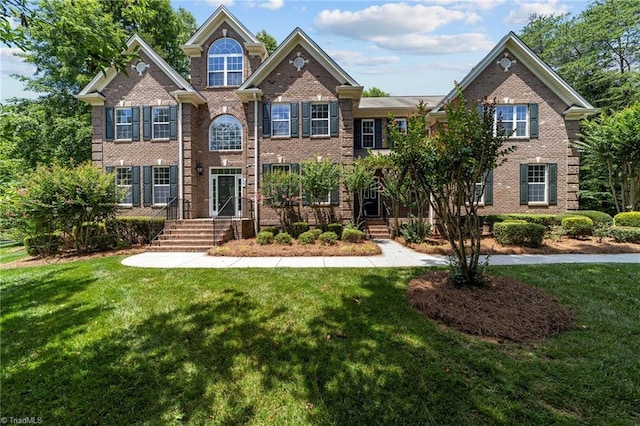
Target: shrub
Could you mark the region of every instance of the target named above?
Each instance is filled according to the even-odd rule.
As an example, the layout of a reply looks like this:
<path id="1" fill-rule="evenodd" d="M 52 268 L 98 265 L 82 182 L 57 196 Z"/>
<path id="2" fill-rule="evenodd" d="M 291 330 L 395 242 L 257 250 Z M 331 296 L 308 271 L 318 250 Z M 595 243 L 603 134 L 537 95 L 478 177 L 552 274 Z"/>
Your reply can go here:
<path id="1" fill-rule="evenodd" d="M 594 227 L 594 223 L 589 217 L 583 216 L 569 216 L 562 219 L 562 226 L 568 236 L 575 238 L 577 237 L 590 236 L 593 234 Z"/>
<path id="2" fill-rule="evenodd" d="M 546 229 L 550 229 L 554 226 L 561 226 L 561 219 L 560 215 L 540 214 L 499 214 L 497 215 L 488 215 L 486 219 L 488 223 L 492 226 L 497 223 L 503 222 L 510 219 L 523 220 L 529 223 L 543 225 Z"/>
<path id="3" fill-rule="evenodd" d="M 364 237 L 364 233 L 361 231 L 357 229 L 353 228 L 346 228 L 344 229 L 343 230 L 342 237 L 342 241 L 353 243 L 361 243 Z"/>
<path id="4" fill-rule="evenodd" d="M 312 231 L 306 231 L 308 232 L 304 232 L 298 236 L 298 242 L 301 244 L 305 245 L 310 244 L 314 244 L 316 240 L 319 235 L 316 235 L 316 233 Z"/>
<path id="5" fill-rule="evenodd" d="M 616 242 L 620 243 L 624 243 L 628 242 L 633 243 L 640 243 L 640 227 L 615 226 L 610 228 L 609 234 Z"/>
<path id="6" fill-rule="evenodd" d="M 274 235 L 272 232 L 266 231 L 262 231 L 257 234 L 256 240 L 259 245 L 268 245 L 273 243 L 274 241 Z"/>
<path id="7" fill-rule="evenodd" d="M 529 223 L 525 220 L 519 219 L 507 219 L 500 223 L 517 223 L 524 224 Z"/>
<path id="8" fill-rule="evenodd" d="M 640 212 L 625 212 L 619 213 L 614 217 L 614 226 L 631 227 L 640 227 Z"/>
<path id="9" fill-rule="evenodd" d="M 149 244 L 152 238 L 159 234 L 165 226 L 165 218 L 155 218 L 151 219 L 147 217 L 127 216 L 121 216 L 106 223 L 107 233 L 116 235 L 118 243 L 124 246 Z"/>
<path id="10" fill-rule="evenodd" d="M 312 229 L 308 232 L 312 232 L 315 237 L 316 241 L 323 232 L 322 229 L 318 228 L 313 228 L 315 229 Z"/>
<path id="11" fill-rule="evenodd" d="M 338 237 L 336 233 L 332 231 L 328 231 L 323 233 L 318 237 L 318 239 L 322 244 L 329 245 L 334 245 L 338 239 Z"/>
<path id="12" fill-rule="evenodd" d="M 494 228 L 494 236 L 497 242 L 502 245 L 514 245 L 528 247 L 539 247 L 542 243 L 545 231 L 545 227 L 542 225 L 530 223 L 508 223 L 495 223 Z"/>
<path id="13" fill-rule="evenodd" d="M 292 236 L 288 233 L 284 232 L 276 235 L 274 239 L 277 244 L 282 245 L 291 245 L 292 241 Z"/>
<path id="14" fill-rule="evenodd" d="M 298 239 L 299 235 L 307 231 L 309 231 L 309 223 L 307 222 L 295 222 L 291 224 L 290 231 L 292 237 Z"/>
<path id="15" fill-rule="evenodd" d="M 336 234 L 336 236 L 341 236 L 343 231 L 343 225 L 339 223 L 328 223 L 326 229 L 327 227 L 326 232 L 332 232 Z"/>
<path id="16" fill-rule="evenodd" d="M 594 227 L 598 228 L 606 225 L 610 225 L 614 222 L 612 216 L 607 213 L 594 210 L 586 210 L 582 211 L 576 211 L 574 215 L 584 216 L 589 218 L 593 221 Z"/>
<path id="17" fill-rule="evenodd" d="M 23 242 L 26 250 L 29 255 L 34 256 L 40 255 L 45 256 L 56 254 L 60 249 L 64 241 L 60 234 L 42 234 L 35 237 L 28 236 L 24 238 Z"/>
<path id="18" fill-rule="evenodd" d="M 412 217 L 408 222 L 400 226 L 400 235 L 404 238 L 407 243 L 414 243 L 418 244 L 422 243 L 427 236 L 431 235 L 432 231 L 431 226 L 428 222 Z"/>
<path id="19" fill-rule="evenodd" d="M 279 232 L 279 231 L 278 227 L 274 226 L 263 226 L 261 232 L 266 232 L 270 233 L 274 236 L 278 234 Z"/>

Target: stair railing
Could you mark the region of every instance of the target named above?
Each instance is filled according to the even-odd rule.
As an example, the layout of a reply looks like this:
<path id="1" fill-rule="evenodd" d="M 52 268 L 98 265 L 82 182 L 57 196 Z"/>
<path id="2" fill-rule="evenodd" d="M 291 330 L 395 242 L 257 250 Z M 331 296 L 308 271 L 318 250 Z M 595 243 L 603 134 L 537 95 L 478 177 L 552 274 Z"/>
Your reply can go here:
<path id="1" fill-rule="evenodd" d="M 178 208 L 179 204 L 177 198 L 171 198 L 166 204 L 149 216 L 148 223 L 148 228 L 149 244 L 155 240 L 163 231 L 167 220 L 176 220 L 178 216 Z M 160 223 L 159 219 L 163 218 L 162 226 L 155 225 Z"/>
<path id="2" fill-rule="evenodd" d="M 221 217 L 230 218 L 236 218 L 243 217 L 243 210 L 247 212 L 246 218 L 254 219 L 254 205 L 252 199 L 240 197 L 229 197 L 226 201 L 218 210 L 217 214 L 212 216 L 213 238 L 213 247 L 217 246 L 217 242 L 216 233 L 217 229 L 216 225 L 217 219 Z M 220 212 L 224 212 L 231 202 L 233 202 L 234 209 L 232 215 L 221 215 Z M 236 228 L 231 228 L 234 232 L 234 238 L 237 240 L 239 236 Z"/>

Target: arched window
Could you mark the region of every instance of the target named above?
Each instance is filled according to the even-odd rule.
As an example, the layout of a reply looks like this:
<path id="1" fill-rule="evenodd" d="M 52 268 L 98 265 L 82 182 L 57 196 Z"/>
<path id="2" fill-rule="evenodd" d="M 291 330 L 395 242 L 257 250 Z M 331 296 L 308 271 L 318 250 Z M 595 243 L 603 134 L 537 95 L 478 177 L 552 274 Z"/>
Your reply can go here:
<path id="1" fill-rule="evenodd" d="M 241 45 L 234 39 L 225 37 L 217 40 L 213 43 L 209 49 L 208 56 L 208 86 L 241 86 L 243 79 L 243 51 Z"/>
<path id="2" fill-rule="evenodd" d="M 242 150 L 242 125 L 238 119 L 231 115 L 221 115 L 213 120 L 210 127 L 209 134 L 209 151 Z"/>

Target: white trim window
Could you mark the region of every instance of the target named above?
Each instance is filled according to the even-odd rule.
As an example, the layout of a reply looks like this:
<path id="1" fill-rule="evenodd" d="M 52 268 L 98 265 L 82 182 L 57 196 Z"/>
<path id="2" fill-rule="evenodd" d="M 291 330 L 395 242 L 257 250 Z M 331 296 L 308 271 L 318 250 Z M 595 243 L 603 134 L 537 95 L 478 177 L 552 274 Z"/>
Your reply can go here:
<path id="1" fill-rule="evenodd" d="M 153 175 L 152 198 L 154 205 L 165 205 L 169 201 L 170 191 L 170 166 L 157 166 L 153 168 Z"/>
<path id="2" fill-rule="evenodd" d="M 546 164 L 529 164 L 528 167 L 527 179 L 528 191 L 528 203 L 547 203 L 548 201 L 548 169 Z"/>
<path id="3" fill-rule="evenodd" d="M 226 114 L 228 115 L 222 115 L 214 119 L 210 127 L 209 136 L 209 151 L 237 151 L 242 150 L 242 126 L 240 122 L 236 117 Z"/>
<path id="4" fill-rule="evenodd" d="M 330 136 L 330 120 L 329 103 L 311 103 L 311 136 Z"/>
<path id="5" fill-rule="evenodd" d="M 371 119 L 363 119 L 361 122 L 361 148 L 375 148 L 375 120 Z"/>
<path id="6" fill-rule="evenodd" d="M 133 136 L 133 113 L 132 108 L 115 108 L 115 140 L 131 140 Z"/>
<path id="7" fill-rule="evenodd" d="M 115 177 L 116 187 L 124 194 L 119 204 L 125 206 L 131 206 L 133 202 L 132 185 L 133 181 L 132 176 L 132 167 L 116 167 L 115 172 Z"/>
<path id="8" fill-rule="evenodd" d="M 529 137 L 529 131 L 528 106 L 521 104 L 519 105 L 497 105 L 495 113 L 495 125 L 497 125 L 498 117 L 502 118 L 502 126 L 510 137 Z"/>
<path id="9" fill-rule="evenodd" d="M 277 137 L 289 137 L 290 135 L 291 103 L 273 103 L 271 106 L 272 132 L 272 136 Z"/>
<path id="10" fill-rule="evenodd" d="M 394 120 L 399 131 L 403 134 L 407 134 L 408 130 L 408 120 L 405 118 L 398 118 Z"/>
<path id="11" fill-rule="evenodd" d="M 226 37 L 217 40 L 212 44 L 208 52 L 208 87 L 241 86 L 243 79 L 243 50 L 240 44 L 236 40 Z"/>
<path id="12" fill-rule="evenodd" d="M 272 173 L 279 172 L 283 172 L 288 173 L 292 171 L 291 168 L 291 164 L 272 164 L 271 167 L 271 171 Z"/>
<path id="13" fill-rule="evenodd" d="M 161 107 L 152 107 L 152 139 L 170 139 L 170 110 L 168 106 L 163 106 Z"/>

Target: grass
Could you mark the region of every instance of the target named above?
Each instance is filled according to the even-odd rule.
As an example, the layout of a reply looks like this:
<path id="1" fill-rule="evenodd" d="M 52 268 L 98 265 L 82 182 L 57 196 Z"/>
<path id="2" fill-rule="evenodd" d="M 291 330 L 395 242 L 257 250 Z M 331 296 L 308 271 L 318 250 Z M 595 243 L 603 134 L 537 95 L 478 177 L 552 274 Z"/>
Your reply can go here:
<path id="1" fill-rule="evenodd" d="M 9 263 L 29 256 L 26 252 L 23 245 L 21 244 L 10 241 L 0 241 L 0 264 Z"/>
<path id="2" fill-rule="evenodd" d="M 546 289 L 576 311 L 579 327 L 543 343 L 532 345 L 495 345 L 442 328 L 410 309 L 404 298 L 408 280 L 426 270 L 417 268 L 375 269 L 152 270 L 122 267 L 118 256 L 49 266 L 1 270 L 2 417 L 41 416 L 44 424 L 333 424 L 638 424 L 640 417 L 640 265 L 566 265 L 493 267 L 492 272 L 509 275 Z"/>

